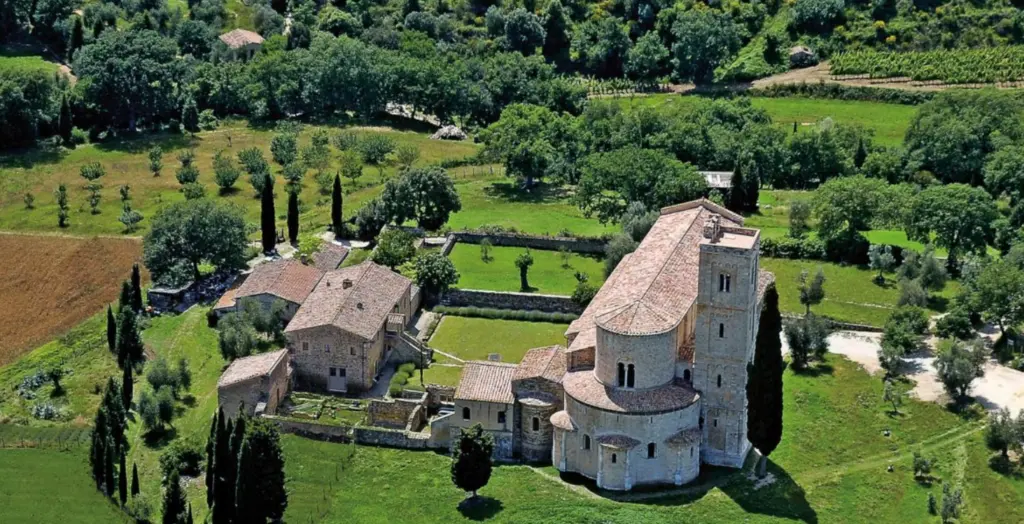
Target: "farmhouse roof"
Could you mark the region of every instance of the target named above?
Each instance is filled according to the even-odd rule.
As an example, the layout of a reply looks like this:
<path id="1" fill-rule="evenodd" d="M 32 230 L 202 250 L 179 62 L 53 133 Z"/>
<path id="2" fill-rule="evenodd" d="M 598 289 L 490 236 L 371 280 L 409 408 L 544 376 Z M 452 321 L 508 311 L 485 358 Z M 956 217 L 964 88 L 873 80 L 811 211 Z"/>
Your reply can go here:
<path id="1" fill-rule="evenodd" d="M 358 265 L 327 272 L 309 295 L 287 327 L 285 332 L 292 332 L 313 327 L 331 325 L 366 340 L 371 340 L 383 325 L 387 316 L 412 286 L 409 279 L 373 262 L 367 261 Z"/>
<path id="2" fill-rule="evenodd" d="M 338 269 L 339 265 L 342 263 L 349 253 L 349 248 L 332 242 L 329 242 L 322 245 L 321 249 L 312 256 L 314 266 L 324 272 Z"/>
<path id="3" fill-rule="evenodd" d="M 245 281 L 235 292 L 236 299 L 264 294 L 268 294 L 296 304 L 302 304 L 308 297 L 322 277 L 323 273 L 315 267 L 307 266 L 296 260 L 278 260 L 257 265 Z"/>
<path id="4" fill-rule="evenodd" d="M 517 367 L 516 364 L 484 361 L 469 361 L 463 367 L 459 383 L 454 396 L 454 400 L 478 401 L 510 404 L 514 402 L 511 386 L 511 381 Z"/>
<path id="5" fill-rule="evenodd" d="M 240 383 L 255 378 L 269 375 L 287 355 L 287 349 L 280 350 L 236 359 L 231 363 L 218 380 L 218 387 L 224 387 Z"/>
<path id="6" fill-rule="evenodd" d="M 677 325 L 695 302 L 698 292 L 698 282 L 700 247 L 706 241 L 703 230 L 706 223 L 714 223 L 721 232 L 719 243 L 738 247 L 751 246 L 757 231 L 742 229 L 743 217 L 705 199 L 701 199 L 661 209 L 660 216 L 637 249 L 621 261 L 580 317 L 569 325 L 566 335 L 575 336 L 568 350 L 573 351 L 593 347 L 596 339 L 595 326 L 599 324 L 613 332 L 627 334 L 646 334 L 664 332 Z"/>
<path id="7" fill-rule="evenodd" d="M 264 38 L 257 33 L 243 29 L 235 29 L 223 34 L 219 37 L 227 46 L 233 49 L 237 49 L 252 44 L 263 44 Z"/>
<path id="8" fill-rule="evenodd" d="M 535 348 L 528 351 L 521 360 L 516 369 L 512 380 L 516 381 L 536 378 L 540 378 L 559 383 L 566 372 L 566 360 L 564 349 L 560 346 L 552 346 L 548 347 Z"/>

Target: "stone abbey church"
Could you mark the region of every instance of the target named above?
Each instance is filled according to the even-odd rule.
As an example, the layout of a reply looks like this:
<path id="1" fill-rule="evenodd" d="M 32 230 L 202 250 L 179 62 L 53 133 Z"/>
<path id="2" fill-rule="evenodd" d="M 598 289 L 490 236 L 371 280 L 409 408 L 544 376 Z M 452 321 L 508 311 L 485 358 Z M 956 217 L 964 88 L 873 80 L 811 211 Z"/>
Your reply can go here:
<path id="1" fill-rule="evenodd" d="M 454 437 L 461 428 L 479 424 L 494 437 L 496 458 L 553 463 L 561 472 L 574 472 L 595 480 L 600 488 L 625 491 L 644 484 L 684 484 L 697 478 L 701 464 L 740 467 L 748 454 L 746 394 L 747 364 L 753 360 L 762 296 L 774 275 L 759 269 L 759 230 L 742 227 L 742 217 L 704 199 L 666 208 L 636 251 L 622 260 L 579 319 L 572 323 L 566 333 L 566 346 L 531 349 L 518 365 L 496 362 L 467 362 L 456 391 L 451 431 Z"/>

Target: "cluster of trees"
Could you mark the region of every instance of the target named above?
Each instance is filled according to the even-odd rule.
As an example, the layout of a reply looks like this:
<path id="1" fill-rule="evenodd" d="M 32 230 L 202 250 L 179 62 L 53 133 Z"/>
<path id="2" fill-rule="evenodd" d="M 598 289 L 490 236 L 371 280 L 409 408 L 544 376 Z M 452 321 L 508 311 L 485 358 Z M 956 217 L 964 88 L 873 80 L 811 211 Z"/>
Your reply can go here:
<path id="1" fill-rule="evenodd" d="M 220 270 L 240 269 L 245 266 L 248 231 L 242 210 L 237 206 L 221 203 L 204 198 L 170 204 L 154 216 L 151 229 L 143 239 L 143 259 L 155 282 L 168 285 L 178 285 L 200 277 L 200 264 L 207 263 Z"/>
<path id="2" fill-rule="evenodd" d="M 282 345 L 284 341 L 284 329 L 286 325 L 286 305 L 283 300 L 275 299 L 268 308 L 256 300 L 242 300 L 239 306 L 241 310 L 225 314 L 217 322 L 219 349 L 225 360 L 233 360 L 258 352 L 263 343 L 272 341 Z"/>
<path id="3" fill-rule="evenodd" d="M 248 417 L 243 406 L 239 410 L 239 416 L 232 420 L 221 410 L 213 417 L 206 447 L 206 502 L 211 511 L 211 521 L 215 524 L 278 521 L 282 518 L 288 502 L 285 487 L 284 458 L 277 429 L 272 422 Z"/>
<path id="4" fill-rule="evenodd" d="M 454 182 L 445 169 L 435 166 L 406 169 L 397 177 L 389 179 L 380 195 L 367 203 L 359 210 L 353 220 L 356 229 L 354 233 L 360 239 L 373 240 L 387 224 L 399 226 L 408 221 L 415 221 L 421 228 L 431 231 L 439 229 L 447 222 L 451 214 L 461 210 L 461 200 L 454 186 Z M 413 255 L 379 262 L 392 268 L 396 267 Z M 339 218 L 341 213 L 340 188 L 337 197 Z"/>

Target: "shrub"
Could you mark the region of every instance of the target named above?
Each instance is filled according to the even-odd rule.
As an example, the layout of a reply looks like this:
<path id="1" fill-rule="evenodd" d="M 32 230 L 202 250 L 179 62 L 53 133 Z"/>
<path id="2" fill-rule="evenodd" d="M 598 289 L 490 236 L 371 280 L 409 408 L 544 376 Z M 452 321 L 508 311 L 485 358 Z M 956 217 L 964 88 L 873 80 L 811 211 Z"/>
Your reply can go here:
<path id="1" fill-rule="evenodd" d="M 826 260 L 825 244 L 820 240 L 816 238 L 801 238 L 782 237 L 778 238 L 761 238 L 761 255 L 766 257 L 791 259 Z"/>
<path id="2" fill-rule="evenodd" d="M 89 137 L 88 133 L 80 128 L 76 127 L 72 129 L 71 137 L 71 142 L 75 145 L 79 145 L 87 143 Z"/>
<path id="3" fill-rule="evenodd" d="M 159 461 L 161 471 L 164 477 L 169 477 L 172 471 L 176 469 L 179 475 L 195 477 L 201 472 L 201 466 L 204 460 L 204 444 L 195 438 L 174 439 L 169 446 L 160 454 Z"/>
<path id="4" fill-rule="evenodd" d="M 929 323 L 927 313 L 923 308 L 914 306 L 903 306 L 897 308 L 890 316 L 886 323 L 887 325 L 891 323 L 903 325 L 911 332 L 917 335 L 922 335 L 927 332 Z"/>
<path id="5" fill-rule="evenodd" d="M 954 338 L 962 340 L 968 340 L 974 337 L 974 332 L 969 313 L 966 308 L 959 306 L 954 308 L 945 315 L 937 320 L 935 329 L 937 337 L 944 338 Z"/>
<path id="6" fill-rule="evenodd" d="M 204 198 L 206 195 L 206 189 L 202 184 L 195 182 L 185 184 L 182 188 L 182 192 L 187 200 L 194 200 Z"/>
<path id="7" fill-rule="evenodd" d="M 138 493 L 130 498 L 125 507 L 126 512 L 137 522 L 150 522 L 153 514 L 152 504 L 145 493 Z"/>
<path id="8" fill-rule="evenodd" d="M 897 303 L 898 306 L 910 306 L 923 307 L 927 306 L 928 297 L 927 293 L 916 280 L 901 280 L 899 287 L 899 297 Z"/>

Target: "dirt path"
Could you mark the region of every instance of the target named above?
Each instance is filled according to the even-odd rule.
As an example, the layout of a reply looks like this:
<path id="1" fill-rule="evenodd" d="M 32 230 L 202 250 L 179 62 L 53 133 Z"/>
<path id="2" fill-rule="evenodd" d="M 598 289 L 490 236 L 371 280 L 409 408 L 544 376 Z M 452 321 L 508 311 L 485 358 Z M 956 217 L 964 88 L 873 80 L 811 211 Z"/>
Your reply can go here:
<path id="1" fill-rule="evenodd" d="M 985 376 L 975 381 L 971 393 L 979 403 L 989 410 L 1006 408 L 1015 413 L 1024 408 L 1024 373 L 990 361 L 985 367 Z M 877 356 L 879 348 L 880 334 L 870 332 L 838 331 L 829 336 L 830 352 L 842 355 L 859 364 L 872 374 L 882 372 Z M 905 359 L 908 377 L 917 383 L 911 392 L 918 398 L 926 401 L 943 402 L 948 399 L 938 378 L 934 363 L 936 359 L 929 353 L 917 353 Z M 783 351 L 788 352 L 787 345 L 783 337 Z M 935 340 L 929 339 L 929 344 L 934 348 Z"/>

